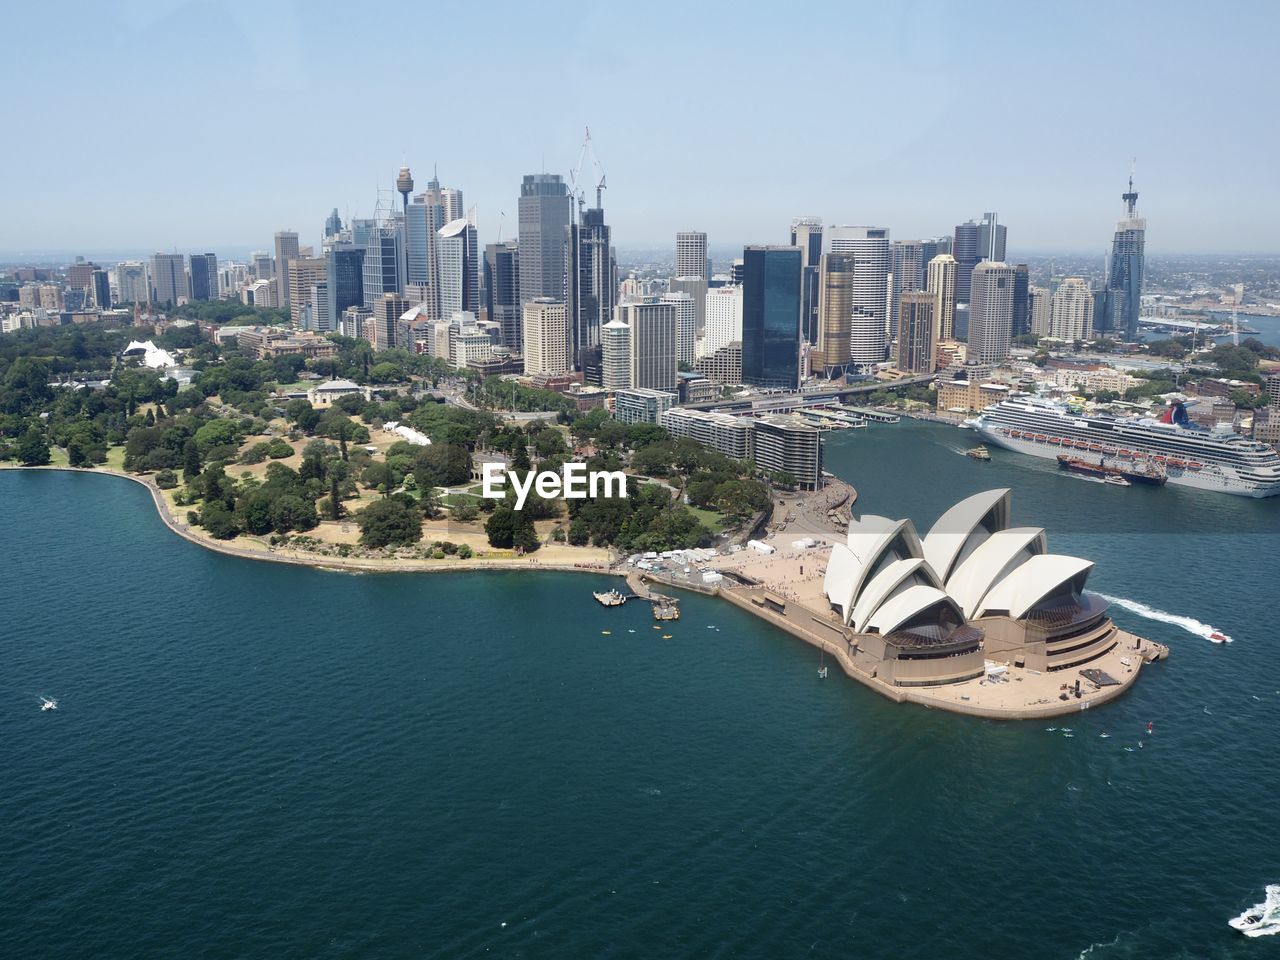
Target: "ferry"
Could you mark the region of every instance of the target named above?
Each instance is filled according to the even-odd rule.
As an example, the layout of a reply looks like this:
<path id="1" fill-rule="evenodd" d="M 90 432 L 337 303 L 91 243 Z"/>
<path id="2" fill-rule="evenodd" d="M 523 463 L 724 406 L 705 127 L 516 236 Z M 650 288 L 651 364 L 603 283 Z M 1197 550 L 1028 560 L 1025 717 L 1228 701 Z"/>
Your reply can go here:
<path id="1" fill-rule="evenodd" d="M 1170 406 L 1161 419 L 1077 414 L 1060 402 L 1031 397 L 1009 398 L 988 407 L 967 423 L 987 441 L 1017 452 L 1055 459 L 1064 446 L 1087 452 L 1093 443 L 1105 450 L 1115 448 L 1119 457 L 1141 467 L 1141 473 L 1163 473 L 1168 483 L 1259 499 L 1280 495 L 1280 455 L 1274 448 L 1226 430 L 1211 430 L 1191 424 L 1181 401 Z M 1127 462 L 1125 477 L 1134 481 Z M 1057 446 L 1046 441 L 1055 437 L 1061 441 Z"/>
<path id="2" fill-rule="evenodd" d="M 966 450 L 966 456 L 973 459 L 981 461 L 990 461 L 991 457 L 989 452 L 985 445 L 980 445 Z"/>

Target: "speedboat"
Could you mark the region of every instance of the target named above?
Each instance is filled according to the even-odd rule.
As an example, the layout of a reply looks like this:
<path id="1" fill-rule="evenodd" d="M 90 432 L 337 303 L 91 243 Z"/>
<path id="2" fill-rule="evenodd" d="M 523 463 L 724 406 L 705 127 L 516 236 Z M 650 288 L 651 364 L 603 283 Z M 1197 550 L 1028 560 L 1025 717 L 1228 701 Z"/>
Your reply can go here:
<path id="1" fill-rule="evenodd" d="M 1220 644 L 1232 642 L 1232 639 L 1228 636 L 1218 631 L 1213 631 L 1210 634 L 1208 639 L 1212 642 Z"/>
<path id="2" fill-rule="evenodd" d="M 44 711 L 53 710 L 57 709 L 57 701 L 51 698 L 41 697 L 42 703 L 41 710 Z"/>
<path id="3" fill-rule="evenodd" d="M 1125 487 L 1128 487 L 1132 485 L 1129 480 L 1114 474 L 1108 474 L 1104 479 L 1104 483 Z"/>
<path id="4" fill-rule="evenodd" d="M 1255 937 L 1280 933 L 1280 884 L 1266 885 L 1266 900 L 1262 903 L 1256 904 L 1228 922 L 1231 927 L 1250 937 Z"/>

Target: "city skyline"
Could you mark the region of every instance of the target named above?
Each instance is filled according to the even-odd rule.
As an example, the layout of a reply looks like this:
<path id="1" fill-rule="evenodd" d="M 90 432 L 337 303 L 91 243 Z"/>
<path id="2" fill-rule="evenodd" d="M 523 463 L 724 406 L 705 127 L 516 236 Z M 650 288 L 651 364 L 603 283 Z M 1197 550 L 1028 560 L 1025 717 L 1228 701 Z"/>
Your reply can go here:
<path id="1" fill-rule="evenodd" d="M 17 183 L 0 234 L 0 256 L 137 251 L 223 252 L 267 248 L 276 230 L 296 229 L 303 244 L 316 243 L 334 206 L 345 219 L 371 216 L 380 189 L 391 194 L 398 166 L 408 163 L 423 180 L 433 168 L 475 203 L 481 243 L 513 237 L 520 180 L 528 172 L 570 173 L 588 125 L 608 178 L 605 204 L 619 248 L 660 247 L 681 230 L 706 230 L 711 248 L 785 241 L 790 220 L 811 214 L 831 223 L 883 223 L 896 239 L 928 238 L 988 209 L 1014 228 L 1016 253 L 1105 251 L 1134 156 L 1144 213 L 1161 226 L 1150 253 L 1274 251 L 1262 211 L 1280 207 L 1280 190 L 1267 175 L 1265 159 L 1278 134 L 1252 127 L 1259 106 L 1238 91 L 1267 89 L 1265 40 L 1278 15 L 1258 6 L 1252 30 L 1223 31 L 1218 13 L 1183 4 L 1151 5 L 1125 16 L 1139 24 L 1141 48 L 1160 55 L 1135 56 L 1132 29 L 1118 30 L 1105 7 L 1029 12 L 1016 22 L 1003 17 L 993 45 L 984 40 L 997 7 L 925 2 L 901 9 L 816 3 L 762 32 L 754 16 L 726 7 L 680 10 L 681 28 L 645 45 L 632 38 L 633 21 L 615 10 L 538 19 L 458 11 L 450 31 L 476 50 L 471 69 L 432 73 L 430 97 L 374 96 L 401 87 L 395 72 L 344 76 L 341 61 L 309 55 L 321 49 L 349 57 L 380 48 L 383 25 L 427 21 L 427 12 L 407 6 L 370 16 L 329 4 L 256 9 L 238 1 L 213 6 L 139 2 L 112 9 L 86 5 L 56 31 L 45 30 L 32 9 L 11 12 L 12 34 L 24 36 L 6 65 L 17 100 L 43 105 L 23 121 L 35 149 L 7 151 L 0 165 L 5 182 Z M 192 135 L 144 126 L 146 149 L 87 151 L 56 149 L 72 128 L 67 115 L 142 97 L 152 111 L 185 115 L 173 98 L 195 90 L 232 108 L 226 133 Z M 860 37 L 858 70 L 880 76 L 894 101 L 861 101 L 845 126 L 824 124 L 815 98 L 795 98 L 785 49 L 806 49 L 806 84 L 815 91 L 840 82 L 850 66 L 843 38 L 853 30 Z M 324 94 L 333 116 L 358 110 L 361 135 L 298 142 L 290 125 L 254 123 L 255 103 L 285 104 Z M 1029 149 L 1039 134 L 1047 146 L 1054 113 L 1072 108 L 1091 117 L 1090 150 Z M 634 112 L 676 100 L 687 79 L 675 64 L 700 64 L 707 94 L 699 111 L 664 111 L 661 125 L 636 124 Z M 562 68 L 572 50 L 609 50 L 598 84 L 565 85 Z M 995 91 L 1005 103 L 1003 121 L 984 128 L 983 151 L 969 149 L 977 94 Z M 557 92 L 533 109 L 508 107 L 510 85 Z M 1231 130 L 1249 129 L 1249 149 L 1231 151 L 1231 177 L 1220 175 Z M 459 103 L 445 125 L 430 104 Z M 1103 110 L 1119 90 L 1133 109 Z M 895 107 L 905 95 L 921 108 L 909 117 Z M 1251 204 L 1235 202 L 1241 182 L 1250 184 Z M 84 195 L 94 198 L 91 218 L 79 213 Z M 1230 72 L 1202 68 L 1230 56 Z M 823 155 L 807 146 L 821 126 Z M 63 67 L 54 74 L 37 68 L 55 58 Z M 959 70 L 973 82 L 949 83 Z"/>

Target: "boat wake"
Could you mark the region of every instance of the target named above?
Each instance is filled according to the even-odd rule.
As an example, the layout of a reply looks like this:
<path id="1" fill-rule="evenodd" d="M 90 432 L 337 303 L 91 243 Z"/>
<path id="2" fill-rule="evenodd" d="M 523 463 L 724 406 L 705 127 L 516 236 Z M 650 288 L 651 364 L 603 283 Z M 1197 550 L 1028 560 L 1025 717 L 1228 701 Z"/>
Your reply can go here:
<path id="1" fill-rule="evenodd" d="M 1264 902 L 1256 904 L 1228 922 L 1230 926 L 1249 937 L 1271 936 L 1280 933 L 1280 884 L 1270 884 L 1265 887 L 1266 897 Z"/>
<path id="2" fill-rule="evenodd" d="M 1099 597 L 1117 606 L 1148 619 L 1166 623 L 1180 627 L 1188 632 L 1214 643 L 1232 643 L 1232 638 L 1222 633 L 1212 626 L 1190 617 L 1182 616 L 1163 611 L 1133 600 L 1097 593 Z"/>

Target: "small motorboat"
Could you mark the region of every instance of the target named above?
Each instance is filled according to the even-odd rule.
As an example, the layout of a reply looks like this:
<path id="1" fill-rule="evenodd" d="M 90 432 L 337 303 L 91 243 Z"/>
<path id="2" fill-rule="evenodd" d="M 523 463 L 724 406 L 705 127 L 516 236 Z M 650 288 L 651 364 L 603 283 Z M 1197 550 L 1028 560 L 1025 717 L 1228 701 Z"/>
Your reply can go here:
<path id="1" fill-rule="evenodd" d="M 1121 476 L 1113 474 L 1108 474 L 1104 479 L 1104 483 L 1124 487 L 1129 487 L 1132 485 L 1130 481 Z"/>
<path id="2" fill-rule="evenodd" d="M 611 631 L 607 630 L 600 631 L 603 636 L 607 636 L 611 635 Z"/>
<path id="3" fill-rule="evenodd" d="M 58 704 L 56 699 L 41 697 L 42 704 L 40 709 L 44 711 L 54 710 L 57 709 Z"/>
<path id="4" fill-rule="evenodd" d="M 1262 903 L 1256 904 L 1228 921 L 1229 926 L 1249 937 L 1256 937 L 1272 934 L 1280 933 L 1280 884 L 1271 884 L 1266 886 L 1266 900 Z"/>
<path id="5" fill-rule="evenodd" d="M 1228 636 L 1218 631 L 1212 631 L 1209 636 L 1208 639 L 1212 642 L 1220 644 L 1233 642 L 1232 639 Z"/>

